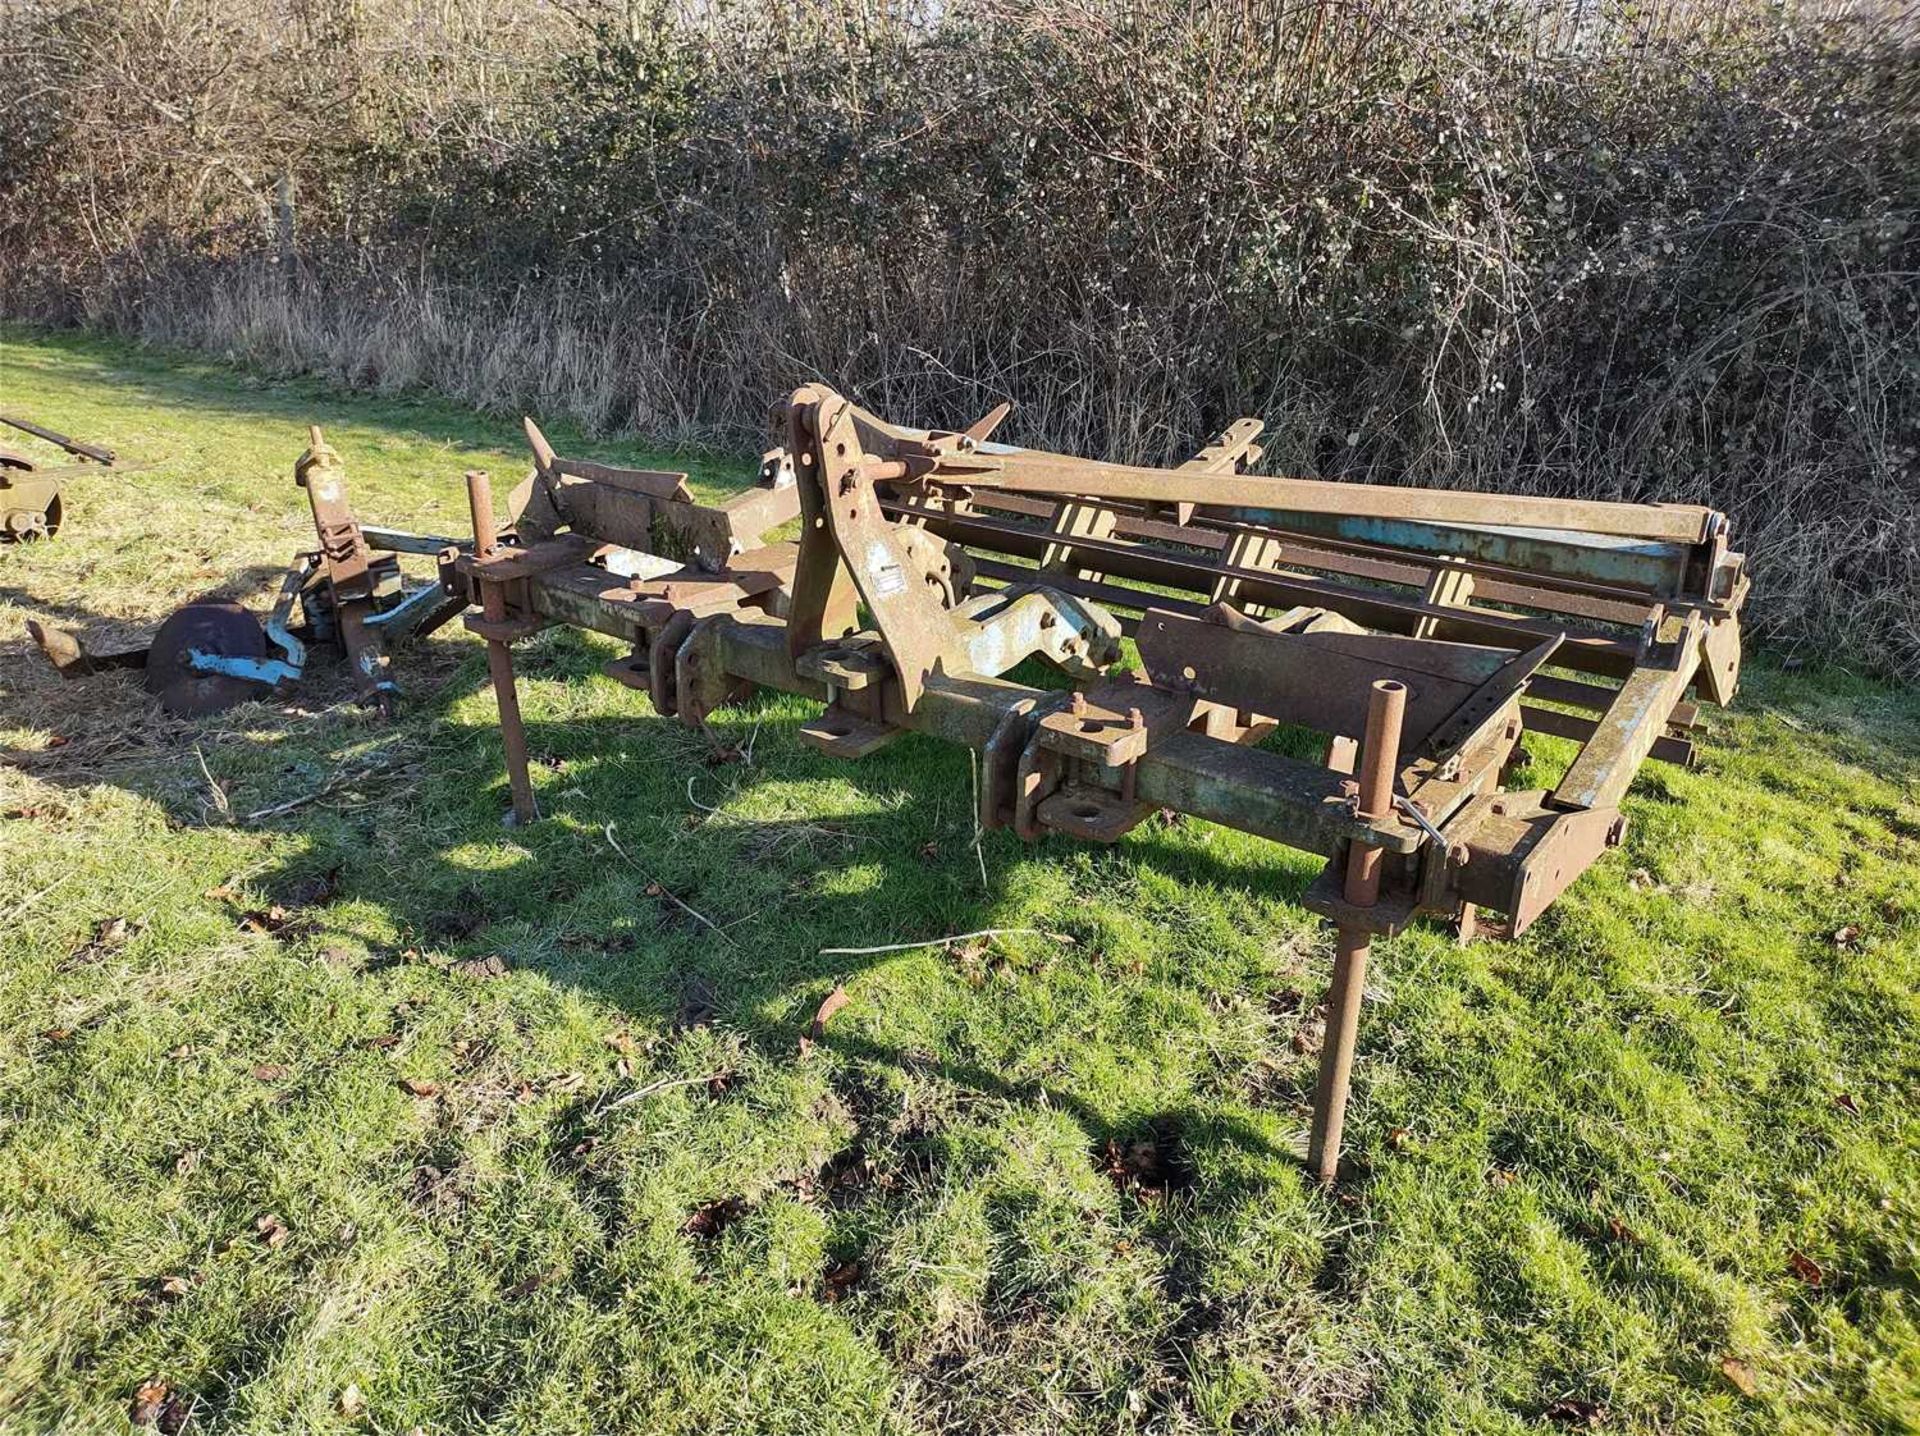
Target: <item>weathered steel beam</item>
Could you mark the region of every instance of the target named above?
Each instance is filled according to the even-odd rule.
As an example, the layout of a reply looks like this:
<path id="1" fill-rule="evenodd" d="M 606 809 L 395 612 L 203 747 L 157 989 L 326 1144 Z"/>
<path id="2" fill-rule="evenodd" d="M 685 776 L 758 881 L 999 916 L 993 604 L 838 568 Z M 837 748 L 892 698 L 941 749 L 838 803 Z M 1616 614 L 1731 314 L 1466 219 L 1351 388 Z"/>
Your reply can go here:
<path id="1" fill-rule="evenodd" d="M 1391 815 L 1372 822 L 1356 819 L 1349 810 L 1341 774 L 1297 759 L 1190 732 L 1175 734 L 1154 745 L 1135 765 L 1138 799 L 1307 851 L 1329 855 L 1357 835 L 1389 851 L 1412 853 L 1426 840 L 1420 829 Z M 1010 711 L 1040 695 L 1032 688 L 1000 678 L 974 674 L 931 675 L 912 713 L 890 706 L 886 717 L 904 728 L 983 751 Z M 708 626 L 701 641 L 726 675 L 776 690 L 829 701 L 829 684 L 801 675 L 787 651 L 783 624 L 757 614 L 732 614 Z M 543 579 L 528 585 L 536 596 L 543 590 Z"/>
<path id="2" fill-rule="evenodd" d="M 1578 580 L 1670 598 L 1685 593 L 1695 547 L 1690 543 L 1621 536 L 1607 532 L 1556 530 L 1497 523 L 1447 523 L 1362 513 L 1310 513 L 1268 506 L 1218 510 L 1220 518 L 1262 527 L 1426 555 L 1485 563 L 1511 573 L 1525 573 L 1537 581 L 1550 578 Z"/>
<path id="3" fill-rule="evenodd" d="M 1472 555 L 1400 550 L 1384 544 L 1332 536 L 1337 520 L 1323 516 L 1288 516 L 1292 526 L 1251 524 L 1202 508 L 1183 526 L 1117 507 L 1114 537 L 1209 552 L 1226 552 L 1237 537 L 1255 535 L 1282 543 L 1289 565 L 1419 588 L 1426 582 L 1435 558 L 1447 557 L 1476 578 L 1478 594 L 1498 602 L 1637 626 L 1646 617 L 1653 595 L 1619 583 L 1572 575 L 1584 567 L 1584 544 L 1536 535 L 1529 545 L 1503 545 L 1503 552 L 1527 565 L 1503 563 Z M 970 497 L 968 511 L 1048 521 L 1057 507 L 1052 501 L 1023 495 L 983 491 Z M 887 500 L 889 513 L 921 521 L 928 515 L 950 513 L 943 494 L 907 492 Z M 1472 531 L 1430 526 L 1438 534 Z"/>
<path id="4" fill-rule="evenodd" d="M 1694 677 L 1700 658 L 1697 619 L 1686 621 L 1670 667 L 1642 668 L 1630 674 L 1552 795 L 1556 806 L 1573 809 L 1613 809 L 1619 806 L 1640 767 L 1664 733 L 1668 719 Z"/>
<path id="5" fill-rule="evenodd" d="M 1594 720 L 1530 704 L 1522 704 L 1522 713 L 1527 730 L 1573 740 L 1585 744 L 1593 738 L 1599 726 Z M 1648 758 L 1682 767 L 1691 767 L 1695 756 L 1694 744 L 1690 739 L 1665 733 L 1655 739 L 1648 751 Z"/>
<path id="6" fill-rule="evenodd" d="M 1136 501 L 1182 502 L 1296 514 L 1322 514 L 1460 525 L 1491 525 L 1697 544 L 1709 539 L 1718 516 L 1711 508 L 1687 505 L 1662 506 L 1410 487 L 1361 485 L 1325 480 L 1195 473 L 1086 460 L 1028 449 L 1001 454 L 973 454 L 949 470 L 938 466 L 927 476 L 930 482 L 1010 492 Z"/>
<path id="7" fill-rule="evenodd" d="M 1240 581 L 1239 600 L 1283 608 L 1303 605 L 1327 607 L 1383 632 L 1410 633 L 1417 618 L 1432 617 L 1434 637 L 1450 641 L 1511 647 L 1529 646 L 1551 636 L 1565 636 L 1556 664 L 1605 676 L 1622 677 L 1632 670 L 1639 645 L 1625 638 L 1569 629 L 1543 621 L 1513 617 L 1488 609 L 1455 609 L 1395 598 L 1385 592 L 1249 570 L 1216 569 L 1199 566 L 1197 572 L 1226 573 Z M 1049 574 L 1047 580 L 1063 590 L 1120 608 L 1166 607 L 1181 612 L 1198 612 L 1205 606 L 1127 589 L 1111 582 L 1091 584 Z M 1180 574 L 1177 559 L 1162 567 L 1151 557 L 1112 563 L 1113 568 L 1153 569 L 1154 581 L 1167 587 L 1206 592 L 1191 581 L 1195 568 Z M 1008 582 L 1033 581 L 1034 571 L 982 558 L 975 563 L 980 576 Z"/>

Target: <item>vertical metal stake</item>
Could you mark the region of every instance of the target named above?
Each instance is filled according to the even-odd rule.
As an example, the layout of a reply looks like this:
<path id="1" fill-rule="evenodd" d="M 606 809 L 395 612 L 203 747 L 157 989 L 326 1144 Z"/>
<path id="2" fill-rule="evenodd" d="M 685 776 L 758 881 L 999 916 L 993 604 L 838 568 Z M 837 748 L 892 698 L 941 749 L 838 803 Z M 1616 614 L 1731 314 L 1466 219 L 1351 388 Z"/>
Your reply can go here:
<path id="1" fill-rule="evenodd" d="M 1333 1184 L 1337 1174 L 1353 1056 L 1371 948 L 1371 933 L 1363 928 L 1339 928 L 1321 1064 L 1316 1088 L 1308 1161 L 1324 1186 Z M 1383 679 L 1372 686 L 1365 738 L 1360 752 L 1358 813 L 1363 819 L 1380 819 L 1390 814 L 1407 692 L 1401 683 Z M 1370 907 L 1377 901 L 1383 856 L 1378 845 L 1350 842 L 1344 896 L 1355 907 Z"/>
<path id="2" fill-rule="evenodd" d="M 504 641 L 488 639 L 487 646 L 489 670 L 496 697 L 512 800 L 513 821 L 516 826 L 527 826 L 539 818 L 531 785 L 525 729 L 519 707 L 510 648 Z M 494 521 L 489 476 L 483 471 L 471 470 L 465 476 L 474 530 L 475 559 L 483 614 L 488 621 L 498 623 L 507 617 L 505 596 L 498 584 L 484 577 L 484 562 L 498 549 L 498 536 Z"/>

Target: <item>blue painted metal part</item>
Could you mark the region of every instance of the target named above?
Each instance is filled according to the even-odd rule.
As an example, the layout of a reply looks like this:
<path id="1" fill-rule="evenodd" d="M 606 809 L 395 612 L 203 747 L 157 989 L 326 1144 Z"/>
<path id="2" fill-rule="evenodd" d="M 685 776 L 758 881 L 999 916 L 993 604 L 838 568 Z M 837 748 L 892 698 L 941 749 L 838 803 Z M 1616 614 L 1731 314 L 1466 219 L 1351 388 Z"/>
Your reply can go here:
<path id="1" fill-rule="evenodd" d="M 1383 545 L 1424 554 L 1443 554 L 1480 562 L 1667 596 L 1683 592 L 1691 548 L 1684 545 L 1590 533 L 1508 526 L 1448 525 L 1394 518 L 1324 514 L 1260 508 L 1222 508 L 1208 511 L 1234 521 L 1352 542 Z"/>
<path id="2" fill-rule="evenodd" d="M 286 669 L 288 678 L 298 678 L 303 672 L 307 657 L 306 645 L 290 632 L 286 625 L 287 613 L 277 606 L 264 625 L 265 631 L 270 641 L 280 648 L 285 655 L 285 660 L 280 666 Z"/>
<path id="3" fill-rule="evenodd" d="M 228 676 L 269 686 L 299 679 L 303 670 L 283 660 L 214 654 L 198 649 L 189 649 L 187 653 L 187 667 L 194 672 Z"/>

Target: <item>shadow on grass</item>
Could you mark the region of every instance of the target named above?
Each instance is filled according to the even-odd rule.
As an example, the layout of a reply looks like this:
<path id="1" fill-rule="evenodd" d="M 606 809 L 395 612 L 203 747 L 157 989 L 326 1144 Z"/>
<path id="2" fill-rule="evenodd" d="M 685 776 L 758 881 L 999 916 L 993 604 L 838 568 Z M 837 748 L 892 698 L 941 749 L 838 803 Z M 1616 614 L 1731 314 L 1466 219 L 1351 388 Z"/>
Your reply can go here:
<path id="1" fill-rule="evenodd" d="M 319 801 L 268 819 L 268 827 L 297 837 L 294 850 L 251 882 L 291 906 L 325 874 L 329 903 L 370 906 L 396 936 L 368 960 L 375 968 L 443 956 L 448 963 L 505 952 L 513 966 L 581 990 L 666 1031 L 687 1024 L 689 1009 L 724 1023 L 771 1058 L 791 1053 L 813 1007 L 836 984 L 849 983 L 890 956 L 827 951 L 921 941 L 937 952 L 946 936 L 1000 925 L 1025 850 L 1004 832 L 983 838 L 999 879 L 985 881 L 969 833 L 967 770 L 958 751 L 913 734 L 861 763 L 839 764 L 800 747 L 792 733 L 807 705 L 779 695 L 759 694 L 706 736 L 649 713 L 636 695 L 629 711 L 530 722 L 529 743 L 550 815 L 531 829 L 502 834 L 507 792 L 496 729 L 454 713 L 485 680 L 471 652 L 445 683 L 412 697 L 384 749 L 417 751 L 424 769 L 410 798 L 338 811 Z M 1189 1155 L 1280 1155 L 1260 1130 L 1209 1109 L 1108 1110 L 1060 1084 L 1014 1081 L 983 1065 L 940 1055 L 931 1065 L 944 1080 L 999 1102 L 1064 1111 L 1081 1127 L 1096 1161 L 1105 1144 L 1165 1132 Z M 1091 850 L 1090 863 L 1138 866 L 1191 885 L 1296 903 L 1311 866 L 1255 866 L 1227 859 L 1155 823 L 1108 851 Z M 519 652 L 523 684 L 596 683 L 602 644 L 559 629 Z M 205 820 L 181 807 L 175 774 L 195 748 L 183 727 L 170 760 L 117 775 L 117 784 L 166 808 L 177 823 Z M 925 1054 L 830 1030 L 821 1042 L 853 1062 L 899 1069 L 926 1065 Z M 92 786 L 95 772 L 64 773 L 58 750 L 10 760 L 47 783 Z M 791 784 L 803 806 L 829 793 L 839 813 L 754 816 Z M 1809 732 L 1797 723 L 1797 737 L 1837 762 L 1857 759 L 1857 736 Z M 326 744 L 344 736 L 337 724 L 296 719 L 275 737 Z M 400 861 L 375 857 L 377 841 L 399 825 Z M 1052 921 L 1077 938 L 1078 916 L 1069 908 Z M 345 691 L 345 679 L 328 664 L 320 686 Z M 9 693 L 0 692 L 0 726 L 16 721 Z M 138 723 L 145 705 L 122 698 L 127 723 Z M 68 606 L 61 619 L 84 626 L 91 615 Z M 284 800 L 284 778 L 268 777 L 268 795 Z M 1212 1162 L 1211 1170 L 1248 1170 L 1246 1161 Z M 1042 855 L 1083 851 L 1056 840 Z M 418 665 L 400 656 L 401 681 Z"/>
<path id="2" fill-rule="evenodd" d="M 858 764 L 837 763 L 801 746 L 793 734 L 808 704 L 778 694 L 757 695 L 708 736 L 652 714 L 635 694 L 629 712 L 529 721 L 528 736 L 546 817 L 528 830 L 502 829 L 508 794 L 490 695 L 479 696 L 483 720 L 456 713 L 485 682 L 472 651 L 445 683 L 410 697 L 391 727 L 291 718 L 260 739 L 233 736 L 259 725 L 258 708 L 207 721 L 230 729 L 208 760 L 269 808 L 333 758 L 311 750 L 348 739 L 419 759 L 422 771 L 349 810 L 316 800 L 252 827 L 297 839 L 246 887 L 297 911 L 286 935 L 326 934 L 335 908 L 392 931 L 393 940 L 372 945 L 363 969 L 504 955 L 513 967 L 592 995 L 663 1031 L 717 1020 L 774 1060 L 789 1060 L 820 998 L 894 956 L 822 951 L 918 942 L 939 953 L 947 936 L 1001 925 L 1030 850 L 1005 832 L 983 837 L 994 880 L 985 883 L 973 845 L 966 756 L 915 734 Z M 982 1064 L 943 1055 L 931 1067 L 943 1080 L 989 1100 L 1067 1113 L 1081 1128 L 1096 1166 L 1108 1144 L 1152 1140 L 1181 1171 L 1212 1152 L 1211 1170 L 1245 1171 L 1281 1153 L 1253 1125 L 1189 1107 L 1108 1110 L 1065 1084 L 1014 1081 Z M 1241 867 L 1151 823 L 1121 849 L 1090 854 L 1094 864 L 1144 864 L 1180 881 L 1294 901 L 1309 879 L 1303 869 Z M 181 772 L 191 770 L 199 728 L 153 719 L 172 740 L 150 762 L 115 771 L 114 784 L 164 808 L 175 824 L 221 826 L 221 819 L 182 802 Z M 597 681 L 598 642 L 558 629 L 518 653 L 522 687 Z M 819 1044 L 858 1065 L 926 1069 L 926 1054 L 829 1029 Z M 85 789 L 101 779 L 88 767 L 69 772 L 59 748 L 10 760 L 47 784 Z M 120 688 L 112 701 L 132 726 L 153 712 L 137 688 Z M 825 794 L 834 810 L 758 818 L 768 800 L 788 801 L 800 807 Z M 1070 909 L 1047 919 L 1086 949 L 1096 940 Z M 338 664 L 321 662 L 316 687 L 347 692 Z M 378 856 L 383 838 L 398 835 L 399 860 Z M 416 663 L 404 652 L 396 665 L 404 690 Z M 1238 1189 L 1194 1194 L 1209 1202 L 1238 1200 Z M 16 721 L 6 693 L 0 693 L 0 725 Z M 1056 839 L 1041 854 L 1084 851 Z"/>

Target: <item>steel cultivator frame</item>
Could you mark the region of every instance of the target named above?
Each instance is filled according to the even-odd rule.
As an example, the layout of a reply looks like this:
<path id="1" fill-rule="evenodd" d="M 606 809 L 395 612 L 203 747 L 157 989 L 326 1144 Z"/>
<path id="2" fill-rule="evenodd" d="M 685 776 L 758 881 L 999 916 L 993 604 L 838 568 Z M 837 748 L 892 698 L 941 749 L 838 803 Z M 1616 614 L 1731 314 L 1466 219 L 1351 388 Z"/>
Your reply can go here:
<path id="1" fill-rule="evenodd" d="M 527 423 L 536 469 L 511 497 L 511 528 L 497 530 L 487 476 L 468 474 L 474 548 L 443 554 L 440 579 L 449 596 L 479 606 L 465 623 L 487 640 L 516 820 L 537 817 L 509 647 L 551 623 L 594 629 L 630 647 L 607 671 L 689 726 L 762 686 L 821 701 L 800 737 L 827 754 L 855 760 L 909 730 L 964 744 L 981 755 L 980 824 L 1108 842 L 1166 808 L 1327 857 L 1305 899 L 1339 934 L 1308 1161 L 1323 1180 L 1333 1180 L 1370 943 L 1429 913 L 1475 933 L 1520 933 L 1625 830 L 1620 803 L 1643 760 L 1689 761 L 1698 700 L 1726 704 L 1737 685 L 1745 576 L 1722 515 L 1705 507 L 1596 502 L 1250 476 L 1260 423 L 1242 419 L 1179 468 L 1153 470 L 993 444 L 1003 407 L 963 432 L 893 426 L 822 386 L 799 389 L 776 416 L 782 443 L 765 457 L 759 485 L 715 507 L 694 502 L 682 476 L 564 459 Z M 1580 753 L 1553 790 L 1505 791 L 1501 783 L 1528 728 L 1578 740 Z M 1325 736 L 1324 762 L 1308 762 L 1259 744 L 1284 724 Z M 1072 679 L 1071 690 L 1030 687 L 1005 676 L 1030 657 L 1044 659 Z M 1123 635 L 1135 640 L 1141 671 L 1119 671 Z M 768 540 L 769 532 L 798 520 L 798 540 Z"/>

